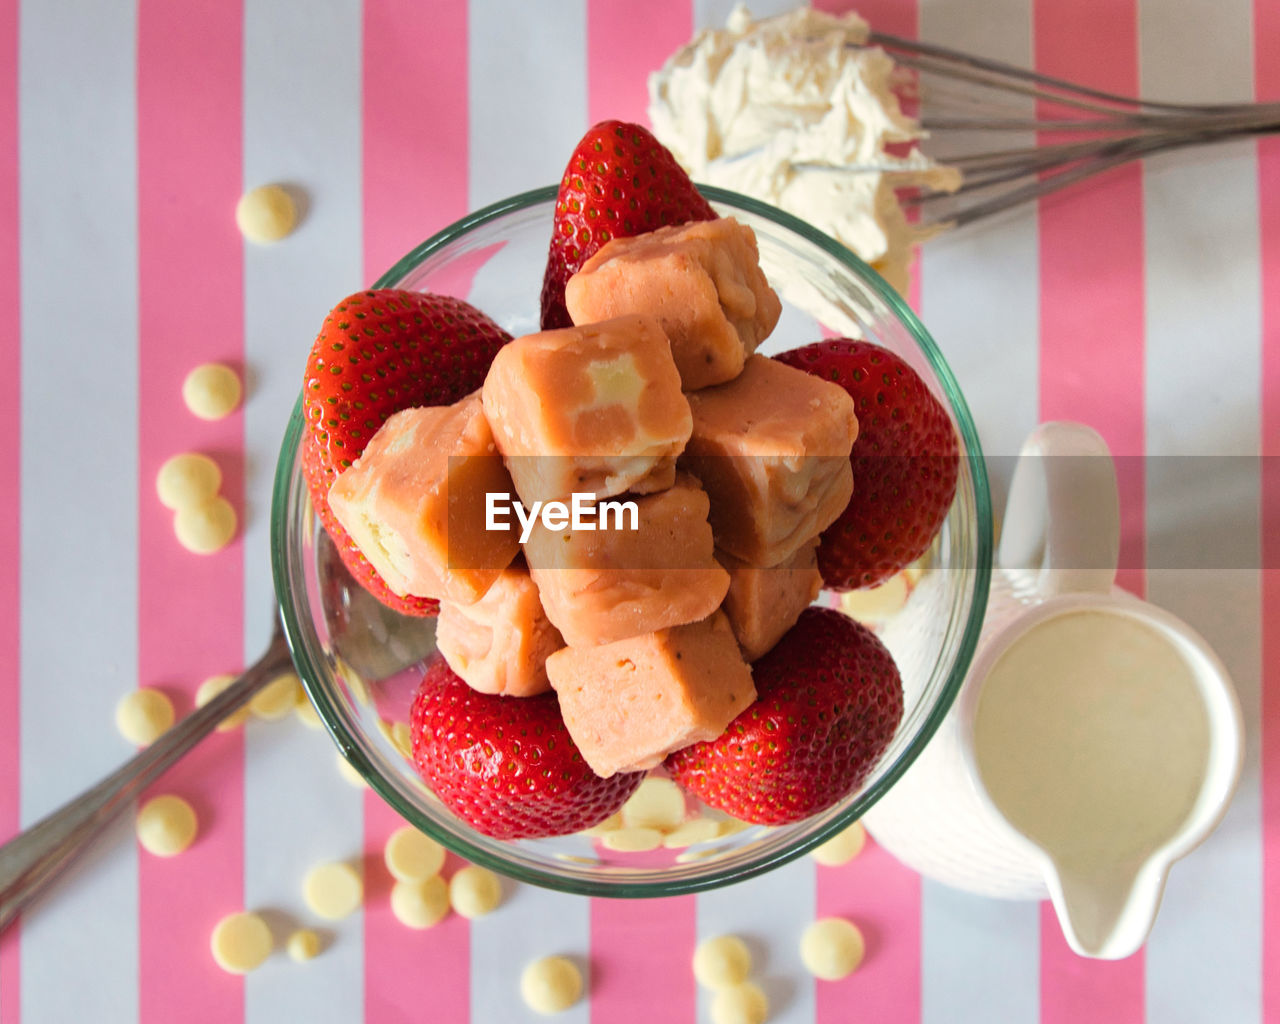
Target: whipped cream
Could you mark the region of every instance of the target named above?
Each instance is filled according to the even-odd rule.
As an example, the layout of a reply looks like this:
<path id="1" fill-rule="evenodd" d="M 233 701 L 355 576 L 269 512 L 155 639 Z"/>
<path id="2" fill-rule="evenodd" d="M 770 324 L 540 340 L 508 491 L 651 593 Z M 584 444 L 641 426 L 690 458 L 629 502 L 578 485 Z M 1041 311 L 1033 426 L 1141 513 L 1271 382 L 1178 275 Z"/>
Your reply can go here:
<path id="1" fill-rule="evenodd" d="M 722 30 L 702 30 L 649 78 L 649 116 L 654 131 L 694 180 L 734 190 L 780 207 L 829 234 L 874 266 L 900 293 L 907 291 L 912 246 L 932 233 L 908 222 L 895 190 L 916 184 L 951 192 L 962 182 L 959 170 L 936 163 L 914 146 L 903 156 L 888 152 L 890 144 L 915 142 L 924 136 L 917 122 L 902 111 L 893 87 L 897 70 L 893 61 L 880 47 L 868 46 L 869 27 L 856 13 L 836 16 L 804 8 L 756 22 L 740 3 Z"/>

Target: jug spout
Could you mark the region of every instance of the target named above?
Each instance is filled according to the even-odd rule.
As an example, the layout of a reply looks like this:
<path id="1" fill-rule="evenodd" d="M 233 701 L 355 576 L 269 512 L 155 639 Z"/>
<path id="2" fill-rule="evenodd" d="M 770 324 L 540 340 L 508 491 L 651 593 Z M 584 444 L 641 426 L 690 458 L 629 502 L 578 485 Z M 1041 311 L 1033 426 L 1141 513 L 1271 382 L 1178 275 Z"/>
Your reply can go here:
<path id="1" fill-rule="evenodd" d="M 1153 859 L 1136 865 L 1128 864 L 1090 872 L 1060 866 L 1050 861 L 1046 869 L 1046 882 L 1058 919 L 1069 945 L 1077 954 L 1092 958 L 1113 960 L 1125 958 L 1138 951 L 1148 936 L 1158 910 L 1168 872 L 1168 864 Z"/>

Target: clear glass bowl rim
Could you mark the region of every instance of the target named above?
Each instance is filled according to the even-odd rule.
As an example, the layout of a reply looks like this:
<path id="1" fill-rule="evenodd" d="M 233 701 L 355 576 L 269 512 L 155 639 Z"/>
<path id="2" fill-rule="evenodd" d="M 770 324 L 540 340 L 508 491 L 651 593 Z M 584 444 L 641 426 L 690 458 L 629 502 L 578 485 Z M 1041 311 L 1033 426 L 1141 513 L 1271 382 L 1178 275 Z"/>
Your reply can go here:
<path id="1" fill-rule="evenodd" d="M 662 897 L 715 889 L 768 872 L 810 851 L 861 817 L 907 770 L 937 731 L 955 701 L 975 652 L 987 604 L 993 552 L 991 499 L 985 463 L 975 424 L 954 375 L 928 330 L 901 297 L 874 269 L 841 244 L 810 225 L 773 206 L 726 189 L 700 184 L 696 187 L 710 202 L 726 204 L 772 221 L 811 242 L 850 269 L 894 313 L 919 346 L 945 394 L 965 446 L 977 517 L 973 598 L 953 667 L 937 699 L 910 745 L 883 776 L 836 817 L 804 839 L 745 863 L 703 876 L 669 880 L 621 881 L 604 878 L 598 881 L 564 876 L 504 860 L 423 816 L 390 785 L 349 738 L 328 693 L 314 681 L 329 670 L 313 663 L 301 638 L 303 628 L 289 594 L 286 550 L 288 495 L 304 423 L 300 392 L 284 434 L 274 479 L 270 527 L 272 573 L 284 631 L 298 674 L 324 725 L 342 753 L 376 793 L 403 818 L 466 859 L 520 881 L 580 895 L 625 898 Z M 451 224 L 415 247 L 370 286 L 374 289 L 393 287 L 429 256 L 475 229 L 508 213 L 554 200 L 559 187 L 551 184 L 492 203 Z"/>

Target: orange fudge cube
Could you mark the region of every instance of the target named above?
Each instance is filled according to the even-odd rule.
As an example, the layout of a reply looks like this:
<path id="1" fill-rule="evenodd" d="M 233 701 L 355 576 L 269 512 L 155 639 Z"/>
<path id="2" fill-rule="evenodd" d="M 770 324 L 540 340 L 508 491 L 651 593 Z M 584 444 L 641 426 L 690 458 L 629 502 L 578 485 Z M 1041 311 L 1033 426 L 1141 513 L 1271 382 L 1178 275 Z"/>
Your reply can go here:
<path id="1" fill-rule="evenodd" d="M 728 588 L 728 574 L 715 560 L 712 532 L 708 520 L 709 499 L 693 478 L 681 475 L 670 489 L 651 495 L 625 497 L 635 505 L 634 527 L 625 509 L 618 515 L 601 511 L 595 529 L 552 530 L 541 520 L 533 529 L 524 548 L 532 576 L 539 589 L 546 614 L 571 646 L 599 645 L 704 618 L 719 606 Z"/>
<path id="2" fill-rule="evenodd" d="M 496 448 L 477 393 L 451 406 L 405 409 L 389 418 L 370 440 L 361 456 L 333 482 L 328 495 L 333 514 L 395 593 L 471 603 L 482 597 L 520 548 L 515 530 L 488 530 L 486 520 L 486 494 L 491 491 L 511 493 L 512 484 Z"/>
<path id="3" fill-rule="evenodd" d="M 811 604 L 821 590 L 822 578 L 817 565 L 818 538 L 815 537 L 779 565 L 767 567 L 751 566 L 724 552 L 718 552 L 716 556 L 729 573 L 730 583 L 723 607 L 746 660 L 752 663 L 772 648 L 795 623 L 803 610 Z"/>
<path id="4" fill-rule="evenodd" d="M 546 617 L 537 590 L 525 566 L 517 563 L 505 569 L 481 599 L 471 604 L 442 600 L 436 627 L 436 646 L 450 667 L 473 688 L 481 692 L 519 697 L 535 695 L 550 688 L 545 669 L 546 657 L 565 645 L 560 634 Z"/>
<path id="5" fill-rule="evenodd" d="M 566 306 L 575 324 L 589 323 L 631 313 L 650 313 L 657 316 L 668 338 L 686 392 L 725 382 L 739 375 L 746 360 L 777 325 L 782 305 L 760 269 L 757 241 L 751 228 L 730 217 L 663 227 L 639 236 L 614 238 L 599 249 L 566 284 Z"/>
<path id="6" fill-rule="evenodd" d="M 852 398 L 839 386 L 763 356 L 752 355 L 740 376 L 728 383 L 689 394 L 695 427 L 679 466 L 699 478 L 711 501 L 710 517 L 717 547 L 754 566 L 768 566 L 783 562 L 839 517 L 849 502 L 854 487 L 849 454 L 858 431 Z"/>
<path id="7" fill-rule="evenodd" d="M 741 656 L 726 617 L 718 611 L 706 619 L 601 646 L 586 648 L 567 647 L 548 657 L 547 669 L 567 730 L 590 767 L 599 776 L 654 768 L 669 754 L 693 743 L 715 739 L 757 698 L 750 669 Z"/>
<path id="8" fill-rule="evenodd" d="M 646 492 L 668 488 L 674 478 L 675 460 L 690 435 L 691 418 L 667 340 L 654 317 L 628 316 L 602 323 L 525 335 L 503 346 L 491 365 L 483 389 L 484 408 L 523 505 L 567 499 L 577 492 L 605 498 L 625 491 Z"/>

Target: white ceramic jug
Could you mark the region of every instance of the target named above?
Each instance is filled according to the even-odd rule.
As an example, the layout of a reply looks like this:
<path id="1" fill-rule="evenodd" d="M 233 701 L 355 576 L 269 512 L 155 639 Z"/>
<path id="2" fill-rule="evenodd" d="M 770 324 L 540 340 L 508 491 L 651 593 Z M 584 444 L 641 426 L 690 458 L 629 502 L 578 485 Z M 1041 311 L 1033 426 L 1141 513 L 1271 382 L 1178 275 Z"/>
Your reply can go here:
<path id="1" fill-rule="evenodd" d="M 1114 462 L 1098 433 L 1080 424 L 1056 422 L 1038 426 L 1022 449 L 1011 486 L 984 625 L 973 662 L 952 711 L 917 761 L 865 817 L 866 828 L 881 845 L 923 875 L 959 888 L 994 897 L 1052 900 L 1069 944 L 1079 954 L 1112 960 L 1138 950 L 1152 927 L 1170 865 L 1201 842 L 1221 820 L 1238 780 L 1243 752 L 1241 712 L 1226 670 L 1204 641 L 1179 619 L 1113 586 L 1120 538 Z M 888 623 L 882 637 L 899 661 L 911 659 L 910 628 Z M 910 603 L 897 621 L 910 623 Z"/>

